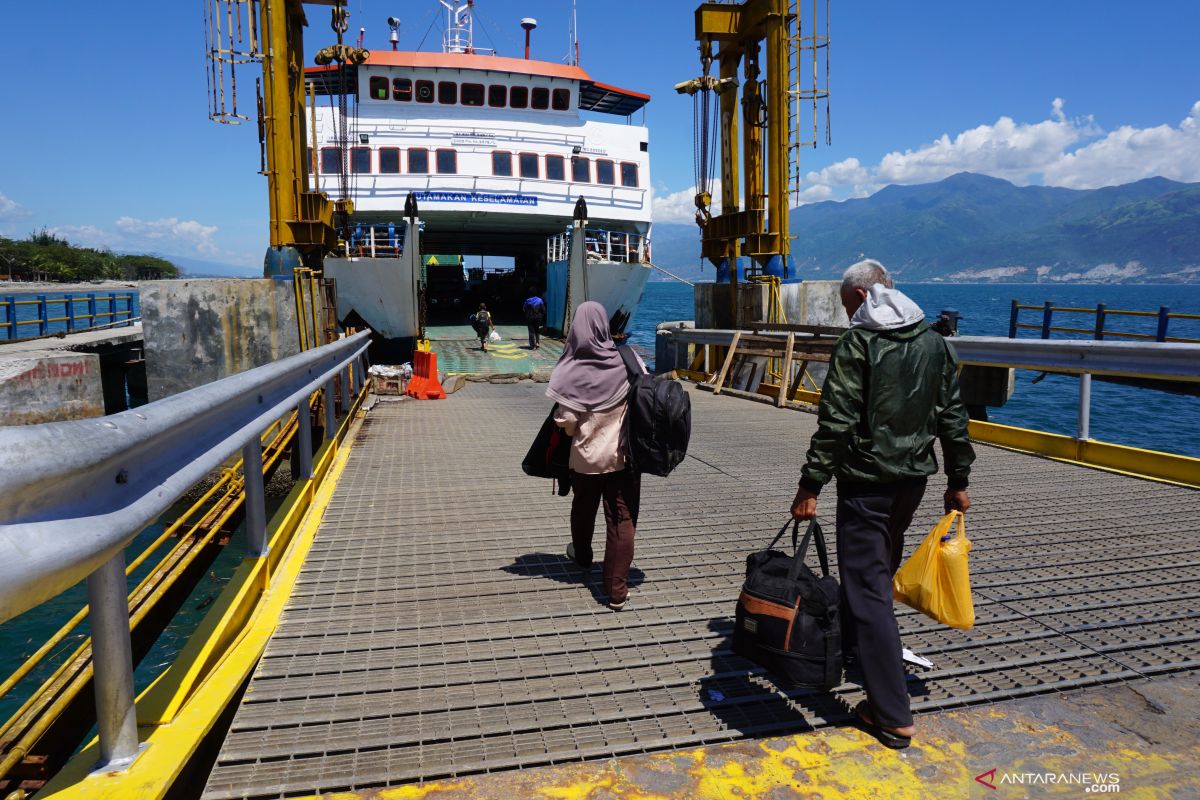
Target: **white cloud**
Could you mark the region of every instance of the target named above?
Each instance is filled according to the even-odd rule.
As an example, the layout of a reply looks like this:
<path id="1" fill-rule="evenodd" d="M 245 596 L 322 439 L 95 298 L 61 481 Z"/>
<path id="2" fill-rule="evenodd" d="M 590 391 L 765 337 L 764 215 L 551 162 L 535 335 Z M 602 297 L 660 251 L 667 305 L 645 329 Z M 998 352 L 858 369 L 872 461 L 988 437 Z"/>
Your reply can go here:
<path id="1" fill-rule="evenodd" d="M 828 166 L 818 171 L 810 171 L 804 177 L 798 197 L 791 198 L 791 202 L 797 205 L 829 199 L 836 193 L 851 197 L 865 197 L 879 188 L 869 170 L 861 165 L 857 158 L 852 157 Z"/>
<path id="2" fill-rule="evenodd" d="M 1160 176 L 1184 182 L 1200 181 L 1200 100 L 1178 127 L 1163 125 L 1142 129 L 1124 125 L 1100 139 L 1069 153 L 1063 153 L 1043 170 L 1046 184 L 1082 189 L 1121 184 L 1153 176 Z"/>
<path id="3" fill-rule="evenodd" d="M 0 193 L 0 220 L 15 219 L 29 216 L 29 212 L 24 207 Z"/>
<path id="4" fill-rule="evenodd" d="M 145 220 L 127 216 L 116 219 L 112 228 L 90 225 L 53 227 L 50 231 L 77 245 L 119 251 L 143 252 L 195 257 L 199 259 L 236 264 L 254 264 L 256 260 L 250 256 L 224 250 L 217 241 L 218 226 L 206 225 L 195 220 L 180 220 L 174 217 L 155 220 Z"/>
<path id="5" fill-rule="evenodd" d="M 682 190 L 664 195 L 659 195 L 657 190 L 652 198 L 652 215 L 655 222 L 673 223 L 694 222 L 696 211 L 695 200 L 696 190 L 694 186 Z M 713 214 L 719 213 L 720 206 L 721 180 L 714 180 L 711 192 L 713 198 L 711 209 Z"/>
<path id="6" fill-rule="evenodd" d="M 934 182 L 963 171 L 1003 178 L 1019 185 L 1034 183 L 1073 188 L 1091 188 L 1120 184 L 1157 175 L 1184 182 L 1200 182 L 1200 102 L 1196 102 L 1179 126 L 1163 125 L 1141 129 L 1126 125 L 1107 133 L 1096 125 L 1092 116 L 1068 118 L 1063 98 L 1053 98 L 1047 119 L 1030 123 L 1017 122 L 1008 115 L 952 136 L 948 133 L 920 147 L 887 153 L 873 167 L 851 157 L 805 175 L 798 195 L 789 199 L 794 204 L 868 196 L 884 185 Z M 693 188 L 655 198 L 655 221 L 690 221 L 694 216 Z"/>
<path id="7" fill-rule="evenodd" d="M 935 141 L 914 150 L 887 153 L 874 170 L 874 179 L 880 184 L 908 184 L 932 182 L 960 172 L 974 172 L 1006 179 L 1018 184 L 1030 183 L 1060 159 L 1067 148 L 1099 133 L 1091 118 L 1067 119 L 1062 98 L 1054 98 L 1050 119 L 1035 123 L 1019 123 L 1004 115 L 993 124 L 978 126 L 951 137 L 946 133 Z"/>

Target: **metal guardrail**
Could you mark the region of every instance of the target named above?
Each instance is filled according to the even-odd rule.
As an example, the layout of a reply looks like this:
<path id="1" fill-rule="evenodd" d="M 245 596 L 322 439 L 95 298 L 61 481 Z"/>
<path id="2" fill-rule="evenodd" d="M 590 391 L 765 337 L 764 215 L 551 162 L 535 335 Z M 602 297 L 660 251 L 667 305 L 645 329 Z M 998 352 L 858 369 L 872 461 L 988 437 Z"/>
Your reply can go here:
<path id="1" fill-rule="evenodd" d="M 138 748 L 125 574 L 124 549 L 140 531 L 166 511 L 174 501 L 240 449 L 245 464 L 247 552 L 265 556 L 266 520 L 260 436 L 265 429 L 295 408 L 298 412 L 299 479 L 311 477 L 313 456 L 309 399 L 313 392 L 324 387 L 327 431 L 333 428 L 334 376 L 359 363 L 342 382 L 343 405 L 349 407 L 350 381 L 356 394 L 365 375 L 361 363 L 369 343 L 368 331 L 122 413 L 106 417 L 0 429 L 0 623 L 51 598 L 87 577 L 88 583 L 101 763 L 108 769 L 121 769 L 136 757 Z"/>
<path id="2" fill-rule="evenodd" d="M 1104 304 L 1099 304 L 1094 308 L 1072 307 L 1056 307 L 1050 300 L 1041 305 L 1025 305 L 1014 299 L 1011 304 L 1008 338 L 1016 338 L 1019 329 L 1038 330 L 1042 339 L 1049 339 L 1052 332 L 1088 335 L 1100 341 L 1108 337 L 1164 342 L 1200 343 L 1200 339 L 1167 336 L 1170 320 L 1200 321 L 1200 314 L 1174 313 L 1165 305 L 1154 311 L 1143 311 L 1110 309 Z M 1115 330 L 1105 327 L 1109 316 L 1114 317 L 1152 318 L 1156 320 L 1155 334 Z M 1054 313 L 1093 316 L 1092 328 L 1057 326 L 1052 325 Z M 1021 310 L 1043 312 L 1040 324 L 1020 323 Z"/>
<path id="3" fill-rule="evenodd" d="M 961 361 L 967 364 L 1008 367 L 1074 374 L 1099 374 L 1181 381 L 1200 381 L 1200 344 L 1123 342 L 1088 340 L 1053 340 L 963 336 L 949 339 Z"/>

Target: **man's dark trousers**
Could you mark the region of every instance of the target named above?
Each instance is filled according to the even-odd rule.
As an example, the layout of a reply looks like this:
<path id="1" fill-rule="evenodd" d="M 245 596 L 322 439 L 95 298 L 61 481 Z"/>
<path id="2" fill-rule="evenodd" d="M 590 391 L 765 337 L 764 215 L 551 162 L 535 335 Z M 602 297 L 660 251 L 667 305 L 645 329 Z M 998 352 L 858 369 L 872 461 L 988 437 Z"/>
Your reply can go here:
<path id="1" fill-rule="evenodd" d="M 857 653 L 869 703 L 876 723 L 893 729 L 912 725 L 899 632 L 893 609 L 892 577 L 900 565 L 903 554 L 904 535 L 924 494 L 927 479 L 917 478 L 885 484 L 838 482 L 838 500 L 836 513 L 837 552 L 842 589 L 841 620 L 844 650 Z"/>
<path id="2" fill-rule="evenodd" d="M 527 321 L 527 325 L 529 341 L 529 348 L 533 349 L 539 346 L 540 342 L 540 333 L 539 335 L 540 322 L 531 321 Z"/>

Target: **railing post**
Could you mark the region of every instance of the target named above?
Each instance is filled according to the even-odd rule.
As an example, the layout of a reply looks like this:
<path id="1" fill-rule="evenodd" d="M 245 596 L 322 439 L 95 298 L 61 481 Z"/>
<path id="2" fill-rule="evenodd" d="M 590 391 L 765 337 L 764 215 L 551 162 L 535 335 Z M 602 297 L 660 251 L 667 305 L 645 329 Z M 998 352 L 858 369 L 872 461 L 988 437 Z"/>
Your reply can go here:
<path id="1" fill-rule="evenodd" d="M 1052 301 L 1045 301 L 1043 308 L 1043 319 L 1041 333 L 1041 339 L 1050 339 L 1050 330 L 1053 310 Z"/>
<path id="2" fill-rule="evenodd" d="M 17 339 L 17 308 L 15 296 L 11 295 L 5 298 L 5 303 L 7 307 L 7 321 L 9 324 L 6 330 L 8 339 Z"/>
<path id="3" fill-rule="evenodd" d="M 87 293 L 88 305 L 89 327 L 95 327 L 95 320 L 97 312 L 96 297 L 95 293 Z"/>
<path id="4" fill-rule="evenodd" d="M 335 434 L 337 422 L 336 418 L 335 397 L 335 383 L 332 378 L 326 382 L 324 390 L 325 422 L 325 440 L 330 440 Z"/>
<path id="5" fill-rule="evenodd" d="M 1013 339 L 1017 337 L 1017 329 L 1019 310 L 1019 301 L 1014 299 L 1011 304 L 1009 327 L 1008 338 Z"/>
<path id="6" fill-rule="evenodd" d="M 109 309 L 110 315 L 108 318 L 108 322 L 113 323 L 117 322 L 117 297 L 115 292 L 109 292 Z"/>
<path id="7" fill-rule="evenodd" d="M 1169 320 L 1169 307 L 1163 306 L 1159 308 L 1158 323 L 1156 334 L 1156 341 L 1161 342 L 1165 342 Z"/>
<path id="8" fill-rule="evenodd" d="M 37 295 L 38 305 L 39 336 L 43 336 L 47 334 L 48 322 L 48 313 L 46 295 Z"/>
<path id="9" fill-rule="evenodd" d="M 264 556 L 268 551 L 266 536 L 266 512 L 261 440 L 256 434 L 242 449 L 246 510 L 245 514 L 246 552 L 249 556 Z"/>
<path id="10" fill-rule="evenodd" d="M 1103 340 L 1104 334 L 1106 305 L 1101 303 L 1096 306 L 1096 314 L 1094 336 L 1095 340 Z"/>
<path id="11" fill-rule="evenodd" d="M 298 480 L 309 480 L 312 476 L 312 432 L 311 413 L 309 403 L 309 396 L 305 396 L 297 406 L 298 413 L 297 418 L 298 426 L 297 443 L 298 451 L 297 466 L 298 474 L 294 477 Z"/>
<path id="12" fill-rule="evenodd" d="M 100 767 L 107 770 L 122 769 L 132 763 L 139 750 L 134 692 L 134 686 L 124 551 L 115 555 L 88 577 L 89 615 L 91 630 L 96 712 L 100 749 Z"/>
<path id="13" fill-rule="evenodd" d="M 1080 375 L 1077 439 L 1084 442 L 1090 438 L 1090 415 L 1091 381 L 1092 377 L 1090 373 L 1084 373 Z"/>
<path id="14" fill-rule="evenodd" d="M 348 415 L 351 407 L 350 376 L 349 366 L 346 366 L 344 373 L 340 375 L 342 392 L 343 409 L 344 413 Z"/>
<path id="15" fill-rule="evenodd" d="M 67 332 L 73 332 L 75 328 L 75 321 L 74 298 L 72 294 L 67 294 L 64 299 L 65 305 L 65 315 L 67 318 Z"/>

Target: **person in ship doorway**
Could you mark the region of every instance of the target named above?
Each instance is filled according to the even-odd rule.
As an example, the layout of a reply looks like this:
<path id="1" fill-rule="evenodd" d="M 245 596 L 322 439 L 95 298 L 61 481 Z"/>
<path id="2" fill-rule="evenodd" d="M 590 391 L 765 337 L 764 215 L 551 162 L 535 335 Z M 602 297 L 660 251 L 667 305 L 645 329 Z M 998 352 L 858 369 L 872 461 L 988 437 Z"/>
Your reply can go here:
<path id="1" fill-rule="evenodd" d="M 837 479 L 836 523 L 838 560 L 843 594 L 840 614 L 844 651 L 860 665 L 867 699 L 855 709 L 861 723 L 889 748 L 907 747 L 914 733 L 899 633 L 893 610 L 892 577 L 901 563 L 904 535 L 923 497 L 928 476 L 938 471 L 933 439 L 941 443 L 948 483 L 943 499 L 946 511 L 969 509 L 968 476 L 975 456 L 967 434 L 968 415 L 959 395 L 956 356 L 943 338 L 930 330 L 919 307 L 895 288 L 891 276 L 879 262 L 865 259 L 846 270 L 839 295 L 851 324 L 835 345 L 820 401 L 817 432 L 813 434 L 791 511 L 794 518 L 804 520 L 816 517 L 819 491 L 830 480 Z"/>
<path id="2" fill-rule="evenodd" d="M 533 287 L 529 287 L 529 297 L 523 304 L 523 313 L 527 323 L 530 350 L 537 350 L 540 345 L 540 328 L 546 319 L 546 308 L 545 303 Z"/>
<path id="3" fill-rule="evenodd" d="M 592 301 L 581 303 L 574 315 L 563 353 L 552 372 L 546 394 L 557 403 L 554 420 L 572 439 L 569 461 L 573 499 L 570 517 L 571 541 L 565 553 L 587 575 L 593 561 L 592 543 L 598 507 L 602 505 L 606 524 L 603 587 L 610 609 L 621 611 L 628 599 L 628 575 L 632 564 L 640 497 L 640 475 L 627 467 L 625 425 L 629 379 L 625 364 L 610 335 L 608 315 L 602 304 Z"/>
<path id="4" fill-rule="evenodd" d="M 486 307 L 486 304 L 481 303 L 478 310 L 472 320 L 474 328 L 481 342 L 481 350 L 487 353 L 487 346 L 491 332 L 495 329 L 491 316 Z"/>

